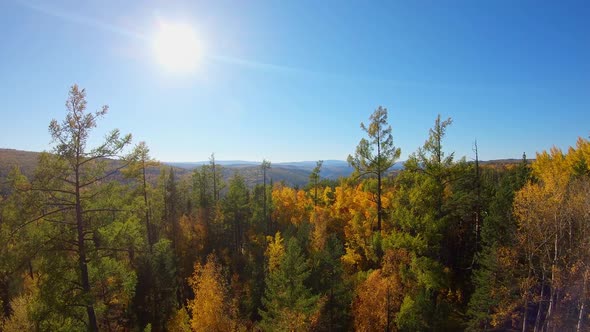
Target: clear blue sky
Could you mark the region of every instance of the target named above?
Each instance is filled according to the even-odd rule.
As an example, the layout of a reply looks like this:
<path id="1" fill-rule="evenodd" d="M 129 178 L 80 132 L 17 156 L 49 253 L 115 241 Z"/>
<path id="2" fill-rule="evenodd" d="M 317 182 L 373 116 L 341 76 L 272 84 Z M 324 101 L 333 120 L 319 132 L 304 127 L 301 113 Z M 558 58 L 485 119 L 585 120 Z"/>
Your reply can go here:
<path id="1" fill-rule="evenodd" d="M 214 151 L 218 159 L 289 161 L 347 158 L 364 134 L 359 127 L 379 104 L 387 107 L 396 145 L 402 148 L 402 159 L 422 145 L 437 114 L 455 119 L 446 139 L 446 150 L 472 158 L 472 142 L 477 138 L 482 159 L 519 158 L 524 151 L 530 156 L 553 145 L 564 148 L 574 144 L 578 136 L 590 136 L 590 1 L 391 1 L 377 2 L 353 1 L 71 1 L 1 0 L 0 13 L 0 147 L 39 151 L 49 148 L 50 138 L 46 127 L 52 118 L 63 119 L 68 87 L 75 83 L 87 89 L 90 110 L 108 103 L 110 111 L 95 133 L 100 137 L 107 129 L 117 128 L 133 134 L 135 142 L 146 141 L 154 157 L 164 161 L 203 161 Z M 156 62 L 150 45 L 159 20 L 190 23 L 205 46 L 198 70 L 189 74 L 168 73 Z"/>

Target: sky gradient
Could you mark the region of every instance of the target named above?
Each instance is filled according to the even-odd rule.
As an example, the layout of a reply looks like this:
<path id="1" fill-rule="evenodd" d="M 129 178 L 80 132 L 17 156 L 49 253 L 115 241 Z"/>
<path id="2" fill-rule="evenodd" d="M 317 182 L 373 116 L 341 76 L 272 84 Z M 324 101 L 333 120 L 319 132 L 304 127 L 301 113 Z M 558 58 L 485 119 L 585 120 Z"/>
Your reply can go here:
<path id="1" fill-rule="evenodd" d="M 86 89 L 89 109 L 94 110 L 107 103 L 111 109 L 100 123 L 93 138 L 97 143 L 106 131 L 115 128 L 133 134 L 134 142 L 146 141 L 154 158 L 164 161 L 204 161 L 214 151 L 218 160 L 269 160 L 273 162 L 347 158 L 364 134 L 359 127 L 380 104 L 387 108 L 395 145 L 402 148 L 402 161 L 424 143 L 438 113 L 455 121 L 448 131 L 444 149 L 471 160 L 473 141 L 477 139 L 481 159 L 519 158 L 525 151 L 529 156 L 555 145 L 563 149 L 575 144 L 577 137 L 590 135 L 590 5 L 589 1 L 555 1 L 547 4 L 536 1 L 388 1 L 367 3 L 360 1 L 59 1 L 2 0 L 0 10 L 0 147 L 34 151 L 49 150 L 50 137 L 47 128 L 51 119 L 64 119 L 67 91 L 74 82 Z M 156 62 L 150 45 L 160 20 L 191 24 L 202 42 L 203 52 L 196 71 L 184 74 L 167 72 Z"/>

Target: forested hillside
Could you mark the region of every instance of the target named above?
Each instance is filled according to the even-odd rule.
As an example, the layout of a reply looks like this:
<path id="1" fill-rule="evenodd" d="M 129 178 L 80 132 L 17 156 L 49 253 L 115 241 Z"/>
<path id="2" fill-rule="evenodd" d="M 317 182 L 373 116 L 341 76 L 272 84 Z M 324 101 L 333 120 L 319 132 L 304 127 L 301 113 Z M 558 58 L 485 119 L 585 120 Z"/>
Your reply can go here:
<path id="1" fill-rule="evenodd" d="M 473 156 L 456 158 L 452 146 L 445 145 L 445 134 L 452 129 L 452 119 L 438 116 L 429 132 L 419 133 L 426 142 L 401 165 L 397 162 L 400 156 L 386 108 L 379 107 L 361 127 L 365 138 L 351 148 L 348 162 L 355 172 L 337 181 L 327 180 L 321 160 L 310 172 L 298 173 L 299 188 L 277 181 L 272 162 L 250 167 L 252 174 L 231 173 L 214 159 L 190 171 L 158 165 L 143 142 L 132 147 L 132 137 L 113 129 L 97 146 L 88 145 L 107 108 L 92 112 L 86 109 L 86 92 L 74 85 L 70 90 L 65 117 L 48 124 L 52 140 L 47 153 L 40 153 L 32 169 L 10 168 L 0 192 L 0 331 L 489 331 L 588 331 L 590 326 L 588 310 L 590 271 L 590 140 L 581 137 L 567 152 L 553 147 L 536 155 L 533 162 L 524 157 L 517 162 L 480 163 L 476 144 Z"/>
<path id="2" fill-rule="evenodd" d="M 215 161 L 213 154 L 210 161 L 194 163 L 160 162 L 152 165 L 146 169 L 147 180 L 152 184 L 156 183 L 157 178 L 162 170 L 168 170 L 172 167 L 180 181 L 185 177 L 190 177 L 194 170 L 214 162 L 219 166 L 223 181 L 228 182 L 237 172 L 242 176 L 250 189 L 263 182 L 261 174 L 260 163 L 256 162 L 230 161 Z M 268 178 L 274 182 L 287 184 L 294 187 L 303 187 L 308 183 L 310 174 L 316 165 L 316 161 L 312 162 L 273 163 L 267 174 Z M 23 175 L 29 177 L 33 175 L 38 162 L 40 153 L 34 152 L 0 148 L 0 182 L 4 182 L 12 169 L 17 166 Z M 322 170 L 322 178 L 326 180 L 337 180 L 342 177 L 348 177 L 354 170 L 344 161 L 328 161 L 323 163 Z M 122 181 L 120 171 L 114 176 Z M 108 160 L 117 165 L 120 160 Z"/>

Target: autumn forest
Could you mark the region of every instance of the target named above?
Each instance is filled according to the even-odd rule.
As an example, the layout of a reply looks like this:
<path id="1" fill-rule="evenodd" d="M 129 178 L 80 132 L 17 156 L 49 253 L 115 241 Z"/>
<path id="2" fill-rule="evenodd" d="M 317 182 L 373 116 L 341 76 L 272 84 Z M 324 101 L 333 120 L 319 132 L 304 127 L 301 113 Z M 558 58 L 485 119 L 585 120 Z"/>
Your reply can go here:
<path id="1" fill-rule="evenodd" d="M 437 116 L 429 132 L 419 133 L 425 144 L 404 161 L 402 170 L 393 168 L 402 154 L 394 139 L 396 120 L 388 117 L 387 109 L 379 106 L 360 127 L 365 138 L 351 148 L 347 161 L 355 173 L 335 181 L 322 176 L 322 160 L 309 175 L 308 185 L 296 187 L 275 181 L 266 174 L 274 165 L 265 159 L 259 166 L 260 184 L 249 185 L 238 172 L 227 181 L 214 158 L 185 177 L 153 159 L 146 142 L 133 143 L 131 135 L 114 130 L 101 140 L 93 134 L 108 110 L 106 106 L 97 111 L 87 110 L 86 91 L 74 85 L 69 92 L 64 118 L 51 121 L 48 128 L 53 141 L 40 156 L 33 174 L 26 175 L 16 166 L 0 182 L 0 331 L 525 331 L 586 331 L 590 330 L 590 140 L 580 137 L 566 152 L 554 147 L 511 163 L 480 163 L 476 142 L 473 155 L 457 159 L 451 146 L 445 145 L 445 134 L 453 128 L 451 118 Z M 159 170 L 155 176 L 148 176 L 150 168 Z"/>

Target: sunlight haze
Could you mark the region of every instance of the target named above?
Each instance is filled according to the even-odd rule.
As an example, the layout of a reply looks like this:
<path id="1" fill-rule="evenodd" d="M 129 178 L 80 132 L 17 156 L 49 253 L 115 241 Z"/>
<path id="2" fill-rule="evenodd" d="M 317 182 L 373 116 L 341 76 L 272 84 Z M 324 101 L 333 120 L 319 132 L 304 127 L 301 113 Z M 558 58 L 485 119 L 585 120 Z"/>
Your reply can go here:
<path id="1" fill-rule="evenodd" d="M 87 89 L 90 110 L 107 103 L 111 108 L 99 130 L 119 129 L 133 134 L 135 142 L 146 141 L 157 159 L 171 161 L 203 161 L 214 151 L 219 159 L 289 161 L 328 159 L 345 160 L 363 135 L 360 126 L 379 105 L 388 108 L 394 142 L 402 151 L 402 160 L 422 146 L 437 115 L 454 118 L 446 143 L 458 155 L 473 159 L 473 142 L 477 139 L 482 159 L 517 158 L 556 145 L 564 149 L 590 134 L 590 64 L 589 7 L 584 2 L 546 3 L 539 7 L 534 1 L 454 2 L 452 6 L 437 2 L 411 2 L 345 3 L 338 1 L 309 2 L 159 1 L 126 2 L 114 1 L 69 1 L 8 0 L 0 3 L 1 50 L 0 55 L 0 96 L 3 102 L 0 146 L 35 151 L 46 150 L 50 139 L 46 128 L 52 118 L 62 118 L 67 90 L 74 82 Z"/>

